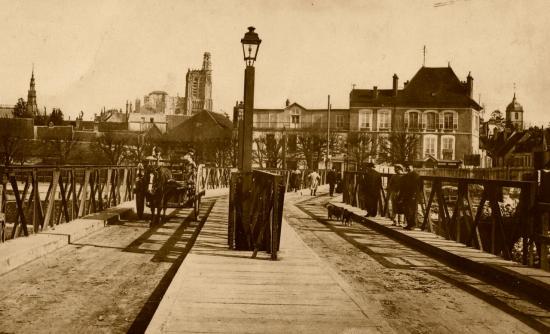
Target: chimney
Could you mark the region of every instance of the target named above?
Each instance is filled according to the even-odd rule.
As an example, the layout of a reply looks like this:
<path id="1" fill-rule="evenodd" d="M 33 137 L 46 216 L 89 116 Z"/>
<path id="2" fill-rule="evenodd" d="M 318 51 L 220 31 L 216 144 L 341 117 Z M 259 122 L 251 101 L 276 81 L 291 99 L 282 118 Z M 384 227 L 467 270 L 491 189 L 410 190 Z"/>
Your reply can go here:
<path id="1" fill-rule="evenodd" d="M 393 95 L 394 97 L 397 96 L 398 92 L 398 79 L 399 79 L 397 75 L 394 72 L 393 79 Z"/>
<path id="2" fill-rule="evenodd" d="M 286 99 L 285 105 L 287 108 L 290 104 L 290 103 L 289 99 Z"/>
<path id="3" fill-rule="evenodd" d="M 409 81 L 408 80 L 404 82 L 404 88 L 408 85 Z"/>
<path id="4" fill-rule="evenodd" d="M 374 86 L 373 89 L 373 95 L 374 99 L 377 99 L 378 97 L 378 90 L 377 86 Z"/>
<path id="5" fill-rule="evenodd" d="M 466 83 L 467 87 L 467 91 L 470 98 L 473 98 L 473 76 L 472 78 L 471 73 L 470 71 L 467 77 L 467 81 Z"/>

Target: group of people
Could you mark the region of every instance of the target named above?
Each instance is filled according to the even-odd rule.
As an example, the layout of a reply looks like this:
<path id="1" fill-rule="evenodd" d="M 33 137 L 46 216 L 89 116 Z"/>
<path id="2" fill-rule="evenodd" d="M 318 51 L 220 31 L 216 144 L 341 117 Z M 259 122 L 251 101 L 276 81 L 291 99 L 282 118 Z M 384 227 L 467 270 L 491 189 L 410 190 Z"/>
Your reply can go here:
<path id="1" fill-rule="evenodd" d="M 388 199 L 388 209 L 389 216 L 395 226 L 400 226 L 404 217 L 405 229 L 413 229 L 416 225 L 417 207 L 419 198 L 418 197 L 421 182 L 420 177 L 411 164 L 404 165 L 399 164 L 394 165 L 395 174 L 390 177 L 387 187 Z"/>
<path id="2" fill-rule="evenodd" d="M 321 182 L 321 176 L 317 170 L 313 170 L 306 175 L 305 181 L 310 191 L 310 195 L 315 196 L 317 191 L 317 189 Z M 335 169 L 331 169 L 327 171 L 326 180 L 329 185 L 329 191 L 331 197 L 337 189 L 336 190 L 336 186 L 340 184 L 341 179 L 340 174 Z M 290 175 L 290 182 L 289 182 L 291 189 L 295 192 L 300 191 L 303 183 L 301 170 L 299 168 L 295 168 Z"/>
<path id="3" fill-rule="evenodd" d="M 408 164 L 405 166 L 399 164 L 394 165 L 395 174 L 390 177 L 387 186 L 387 213 L 395 226 L 399 226 L 404 223 L 404 229 L 413 229 L 416 225 L 416 217 L 419 188 L 421 183 L 419 174 L 414 171 L 413 165 Z M 372 217 L 377 216 L 379 207 L 382 206 L 381 194 L 382 184 L 382 178 L 380 173 L 376 171 L 374 163 L 366 163 L 364 173 L 360 174 L 357 181 L 358 191 L 358 206 L 367 211 L 366 217 Z"/>

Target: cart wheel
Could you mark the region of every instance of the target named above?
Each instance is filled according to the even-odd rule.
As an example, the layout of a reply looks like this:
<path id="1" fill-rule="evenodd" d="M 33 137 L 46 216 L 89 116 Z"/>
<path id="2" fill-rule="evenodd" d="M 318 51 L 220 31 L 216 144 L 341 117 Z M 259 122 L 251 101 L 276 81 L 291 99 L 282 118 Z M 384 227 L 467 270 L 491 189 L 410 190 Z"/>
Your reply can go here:
<path id="1" fill-rule="evenodd" d="M 139 193 L 136 193 L 136 209 L 139 220 L 143 218 L 144 208 L 145 198 L 145 194 L 141 192 L 137 192 Z"/>

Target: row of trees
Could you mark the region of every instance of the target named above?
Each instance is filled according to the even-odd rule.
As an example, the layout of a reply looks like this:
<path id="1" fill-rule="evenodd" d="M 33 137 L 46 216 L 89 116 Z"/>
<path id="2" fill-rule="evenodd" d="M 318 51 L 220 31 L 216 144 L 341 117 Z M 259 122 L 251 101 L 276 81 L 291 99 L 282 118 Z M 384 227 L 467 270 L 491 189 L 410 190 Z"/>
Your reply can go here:
<path id="1" fill-rule="evenodd" d="M 163 137 L 151 138 L 143 134 L 124 132 L 105 132 L 90 141 L 81 141 L 72 136 L 66 138 L 53 136 L 47 139 L 37 140 L 19 135 L 19 131 L 0 131 L 0 156 L 4 165 L 20 164 L 22 165 L 36 159 L 48 164 L 107 164 L 111 165 L 136 164 L 152 154 L 153 146 L 161 149 L 163 159 L 170 160 L 180 159 L 189 149 L 193 149 L 198 162 L 223 167 L 232 166 L 234 155 L 234 142 L 230 140 L 207 140 L 199 142 L 175 142 L 167 141 Z"/>
<path id="2" fill-rule="evenodd" d="M 344 136 L 333 132 L 328 139 L 326 132 L 311 130 L 293 134 L 284 134 L 278 138 L 272 134 L 263 135 L 255 138 L 253 142 L 254 146 L 253 155 L 254 162 L 261 168 L 282 168 L 285 160 L 299 160 L 304 162 L 306 168 L 311 169 L 316 168 L 319 162 L 324 160 L 327 155 L 327 146 L 331 155 L 345 154 L 348 161 L 360 165 L 370 160 L 374 160 L 381 163 L 402 163 L 417 159 L 418 153 L 419 136 L 403 131 L 392 132 L 386 137 L 378 136 L 374 134 L 361 132 L 352 132 Z"/>
<path id="3" fill-rule="evenodd" d="M 56 125 L 60 125 L 63 123 L 64 117 L 62 110 L 58 108 L 53 108 L 51 113 L 48 116 L 45 109 L 43 114 L 34 114 L 27 109 L 27 102 L 23 98 L 19 98 L 18 101 L 14 107 L 13 116 L 16 118 L 32 118 L 34 121 L 34 125 L 47 125 L 51 124 Z"/>

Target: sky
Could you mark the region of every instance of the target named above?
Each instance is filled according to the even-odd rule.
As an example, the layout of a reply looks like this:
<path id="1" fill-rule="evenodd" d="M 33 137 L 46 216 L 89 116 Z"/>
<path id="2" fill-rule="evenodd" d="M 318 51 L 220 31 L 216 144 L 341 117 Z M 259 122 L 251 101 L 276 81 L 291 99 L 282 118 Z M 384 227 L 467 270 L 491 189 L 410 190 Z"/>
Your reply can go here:
<path id="1" fill-rule="evenodd" d="M 26 1 L 0 0 L 0 104 L 15 104 L 19 97 L 26 98 L 31 71 L 34 63 L 39 108 L 59 107 L 72 119 L 82 110 L 88 120 L 103 107 L 124 109 L 126 101 L 141 98 L 153 90 L 163 90 L 172 95 L 184 96 L 186 70 L 201 67 L 203 52 L 210 51 L 213 68 L 213 95 L 214 111 L 232 113 L 232 108 L 243 95 L 244 64 L 240 41 L 249 26 L 254 26 L 262 41 L 256 64 L 255 108 L 282 108 L 287 98 L 308 108 L 326 108 L 329 94 L 333 108 L 347 108 L 353 83 L 358 88 L 391 88 L 394 72 L 399 76 L 400 87 L 422 67 L 424 44 L 426 48 L 426 67 L 444 67 L 450 64 L 461 81 L 471 72 L 474 79 L 474 96 L 484 104 L 488 113 L 496 109 L 504 110 L 515 92 L 525 111 L 524 118 L 528 123 L 546 125 L 550 123 L 550 113 L 545 110 L 550 104 L 550 22 L 546 17 L 550 9 L 550 1 L 467 0 L 335 1 L 288 1 L 188 0 L 182 1 L 94 0 L 44 0 Z"/>

